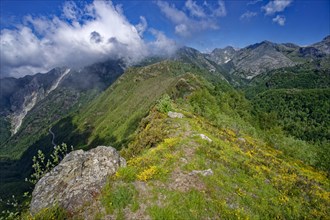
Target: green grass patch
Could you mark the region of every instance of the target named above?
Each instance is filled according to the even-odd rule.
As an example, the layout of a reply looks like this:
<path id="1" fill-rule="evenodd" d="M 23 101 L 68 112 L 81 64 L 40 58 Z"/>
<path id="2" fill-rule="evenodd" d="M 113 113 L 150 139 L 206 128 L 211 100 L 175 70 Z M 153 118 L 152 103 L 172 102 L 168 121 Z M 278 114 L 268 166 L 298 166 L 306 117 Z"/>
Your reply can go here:
<path id="1" fill-rule="evenodd" d="M 116 209 L 118 213 L 120 212 L 129 205 L 133 205 L 133 210 L 137 209 L 138 204 L 136 201 L 137 192 L 135 188 L 132 184 L 121 184 L 115 187 L 109 185 L 105 188 L 104 193 L 102 196 L 102 203 L 106 210 L 106 212 L 112 214 Z"/>

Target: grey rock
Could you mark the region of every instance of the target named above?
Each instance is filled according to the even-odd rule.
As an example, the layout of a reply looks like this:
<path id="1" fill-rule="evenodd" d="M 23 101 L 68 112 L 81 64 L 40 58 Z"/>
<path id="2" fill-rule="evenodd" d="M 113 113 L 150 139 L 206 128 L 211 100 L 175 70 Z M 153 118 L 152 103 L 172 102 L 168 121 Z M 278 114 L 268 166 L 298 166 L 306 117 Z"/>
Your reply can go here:
<path id="1" fill-rule="evenodd" d="M 185 116 L 181 113 L 180 113 L 169 111 L 168 114 L 169 117 L 172 118 L 182 118 Z"/>
<path id="2" fill-rule="evenodd" d="M 98 147 L 88 151 L 79 150 L 69 153 L 52 171 L 48 173 L 38 181 L 32 194 L 32 199 L 30 207 L 31 214 L 35 214 L 39 211 L 44 208 L 50 207 L 57 204 L 70 212 L 77 210 L 88 201 L 92 201 L 95 196 L 99 194 L 102 188 L 105 184 L 108 176 L 113 175 L 119 167 L 126 166 L 126 162 L 113 147 L 99 146 Z"/>
<path id="3" fill-rule="evenodd" d="M 187 159 L 182 157 L 181 156 L 180 161 L 181 163 L 186 164 L 188 163 Z"/>
<path id="4" fill-rule="evenodd" d="M 207 136 L 203 134 L 199 134 L 200 137 L 204 140 L 209 141 L 207 142 L 212 142 L 212 140 Z"/>
<path id="5" fill-rule="evenodd" d="M 243 138 L 239 138 L 236 140 L 240 143 L 245 143 L 247 141 Z"/>
<path id="6" fill-rule="evenodd" d="M 213 173 L 212 169 L 209 169 L 205 170 L 193 170 L 193 171 L 189 173 L 189 175 L 193 175 L 200 174 L 203 176 L 209 176 L 213 175 Z"/>

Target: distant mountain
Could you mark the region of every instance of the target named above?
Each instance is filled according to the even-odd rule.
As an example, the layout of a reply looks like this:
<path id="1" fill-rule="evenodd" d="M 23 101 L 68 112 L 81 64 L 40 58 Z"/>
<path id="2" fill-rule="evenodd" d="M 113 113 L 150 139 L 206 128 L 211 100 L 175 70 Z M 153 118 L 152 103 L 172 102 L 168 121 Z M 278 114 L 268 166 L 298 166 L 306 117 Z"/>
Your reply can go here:
<path id="1" fill-rule="evenodd" d="M 39 102 L 46 97 L 51 92 L 56 89 L 59 84 L 62 80 L 65 75 L 69 73 L 70 69 L 62 68 L 56 68 L 44 74 L 39 73 L 32 76 L 27 76 L 18 79 L 14 78 L 5 78 L 0 81 L 1 85 L 0 90 L 1 90 L 0 97 L 0 116 L 8 116 L 10 120 L 12 133 L 15 134 L 18 130 L 21 125 L 22 121 L 28 112 Z"/>
<path id="2" fill-rule="evenodd" d="M 267 41 L 263 41 L 263 42 L 252 45 L 242 49 L 238 51 L 228 63 L 234 66 L 229 72 L 233 74 L 238 74 L 242 77 L 247 79 L 251 79 L 256 76 L 267 71 L 287 66 L 292 66 L 296 64 L 282 53 L 279 49 L 277 44 Z"/>
<path id="3" fill-rule="evenodd" d="M 217 48 L 212 51 L 207 57 L 207 59 L 211 60 L 218 64 L 218 65 L 222 65 L 227 63 L 233 58 L 236 53 L 236 51 L 233 47 L 229 46 L 226 47 L 222 49 L 218 48 Z"/>
<path id="4" fill-rule="evenodd" d="M 172 58 L 173 59 L 184 63 L 191 64 L 216 75 L 222 79 L 226 78 L 221 74 L 225 72 L 222 66 L 218 65 L 215 61 L 208 59 L 208 55 L 204 54 L 197 50 L 193 48 L 187 47 L 181 47 Z"/>
<path id="5" fill-rule="evenodd" d="M 330 35 L 328 35 L 328 36 L 324 38 L 321 42 L 316 43 L 312 45 L 311 46 L 325 53 L 326 54 L 330 54 Z"/>
<path id="6" fill-rule="evenodd" d="M 0 128 L 3 134 L 0 137 L 0 157 L 17 157 L 35 141 L 43 135 L 47 135 L 49 126 L 57 120 L 82 105 L 105 89 L 123 73 L 125 66 L 123 62 L 119 60 L 97 63 L 78 70 L 72 70 L 68 68 L 56 68 L 44 74 L 38 74 L 17 79 L 13 78 L 7 78 L 1 79 L 1 92 L 0 99 L 1 103 L 0 116 Z"/>
<path id="7" fill-rule="evenodd" d="M 224 71 L 225 69 L 231 78 L 229 81 L 249 80 L 261 74 L 269 72 L 269 71 L 285 67 L 290 67 L 307 62 L 328 59 L 330 50 L 330 35 L 319 42 L 306 47 L 301 47 L 292 43 L 287 43 L 279 44 L 268 41 L 266 41 L 248 46 L 242 49 L 235 51 L 232 47 L 228 47 L 221 49 L 214 49 L 206 58 L 218 64 Z"/>

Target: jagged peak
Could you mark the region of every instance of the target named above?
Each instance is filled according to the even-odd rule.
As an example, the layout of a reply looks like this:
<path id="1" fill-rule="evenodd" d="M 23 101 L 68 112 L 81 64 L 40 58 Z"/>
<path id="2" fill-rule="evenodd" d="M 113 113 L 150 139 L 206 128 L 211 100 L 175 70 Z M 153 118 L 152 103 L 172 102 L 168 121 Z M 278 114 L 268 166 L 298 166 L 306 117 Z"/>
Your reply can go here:
<path id="1" fill-rule="evenodd" d="M 198 50 L 191 47 L 190 47 L 185 46 L 180 48 L 179 47 L 178 52 L 185 52 L 196 53 L 200 53 L 200 51 L 198 51 Z"/>
<path id="2" fill-rule="evenodd" d="M 277 44 L 267 40 L 265 40 L 259 43 L 254 44 L 246 47 L 246 49 L 255 49 L 261 47 L 274 48 Z"/>
<path id="3" fill-rule="evenodd" d="M 326 36 L 325 39 L 324 37 L 322 41 L 330 41 L 330 35 Z"/>
<path id="4" fill-rule="evenodd" d="M 225 51 L 236 51 L 234 47 L 230 46 L 227 46 L 223 48 L 216 48 L 210 53 L 215 53 Z"/>

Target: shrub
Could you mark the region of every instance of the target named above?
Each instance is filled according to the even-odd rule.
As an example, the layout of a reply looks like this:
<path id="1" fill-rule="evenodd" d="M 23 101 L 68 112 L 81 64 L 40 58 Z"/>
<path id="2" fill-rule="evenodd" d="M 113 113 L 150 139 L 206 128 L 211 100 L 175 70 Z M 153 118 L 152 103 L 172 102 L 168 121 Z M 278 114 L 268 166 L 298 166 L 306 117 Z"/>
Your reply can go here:
<path id="1" fill-rule="evenodd" d="M 40 150 L 38 150 L 38 155 L 33 157 L 33 163 L 32 167 L 34 171 L 30 177 L 32 178 L 26 180 L 34 184 L 36 184 L 38 181 L 40 179 L 53 168 L 60 163 L 60 162 L 68 152 L 68 148 L 66 144 L 63 143 L 62 145 L 59 145 L 55 147 L 53 152 L 50 156 L 50 157 L 51 158 L 46 161 L 44 153 Z M 71 145 L 71 150 L 73 150 L 73 148 Z"/>
<path id="2" fill-rule="evenodd" d="M 150 166 L 149 168 L 143 171 L 138 175 L 137 176 L 138 180 L 145 181 L 146 181 L 153 178 L 154 175 L 158 173 L 158 168 L 155 166 Z"/>
<path id="3" fill-rule="evenodd" d="M 168 94 L 164 94 L 161 98 L 161 99 L 158 100 L 157 103 L 156 107 L 158 111 L 162 113 L 166 113 L 172 110 L 173 110 L 171 102 L 171 99 L 169 95 Z"/>
<path id="4" fill-rule="evenodd" d="M 62 208 L 57 205 L 51 208 L 46 208 L 40 211 L 40 212 L 35 215 L 33 219 L 38 220 L 50 219 L 53 220 L 60 220 L 67 219 L 68 217 L 68 213 Z"/>

